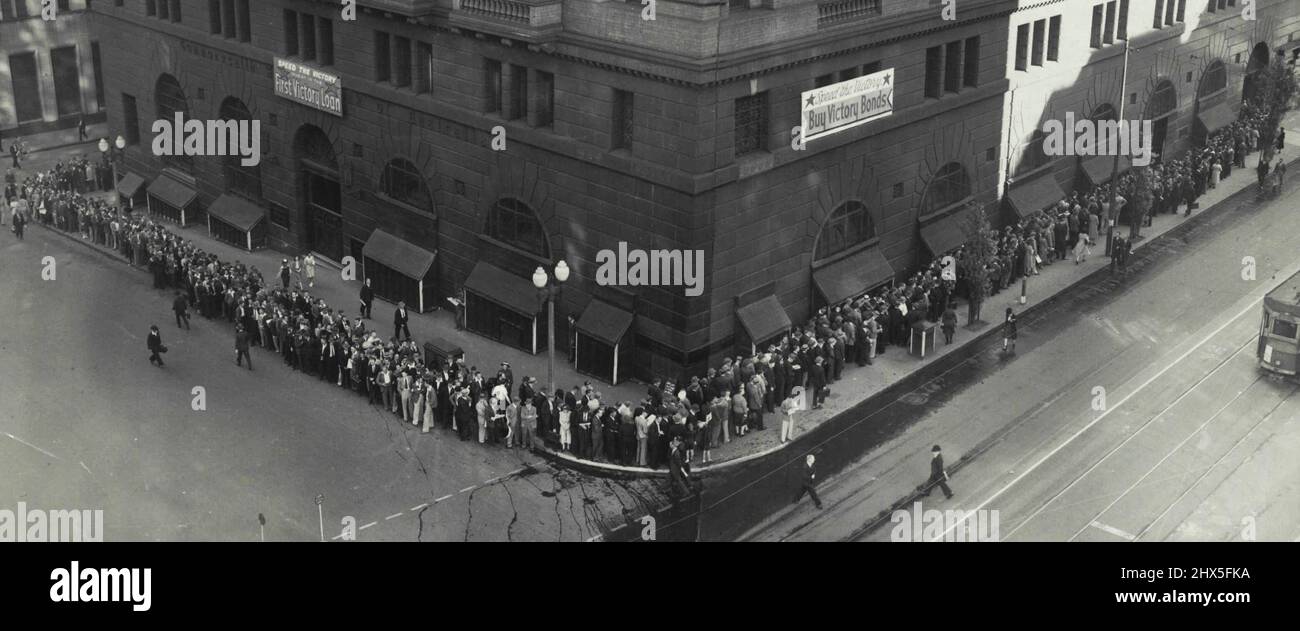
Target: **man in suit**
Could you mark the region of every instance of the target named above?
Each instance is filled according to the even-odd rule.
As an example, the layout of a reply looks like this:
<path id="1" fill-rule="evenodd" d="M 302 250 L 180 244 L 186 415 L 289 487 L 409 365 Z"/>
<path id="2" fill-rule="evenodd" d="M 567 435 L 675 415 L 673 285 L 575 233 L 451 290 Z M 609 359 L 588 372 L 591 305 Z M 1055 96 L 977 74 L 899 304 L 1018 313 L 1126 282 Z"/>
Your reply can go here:
<path id="1" fill-rule="evenodd" d="M 948 476 L 945 468 L 940 446 L 935 444 L 932 449 L 931 471 L 930 476 L 926 483 L 925 488 L 924 496 L 929 497 L 932 492 L 934 487 L 937 486 L 942 490 L 947 499 L 951 499 L 954 494 L 946 483 Z"/>
<path id="2" fill-rule="evenodd" d="M 827 384 L 823 362 L 823 358 L 819 355 L 814 358 L 813 363 L 808 372 L 808 379 L 809 389 L 812 390 L 813 396 L 814 409 L 820 409 L 824 400 L 826 394 Z"/>
<path id="3" fill-rule="evenodd" d="M 151 325 L 147 341 L 147 346 L 150 351 L 149 362 L 161 368 L 165 364 L 158 353 L 165 352 L 158 327 L 155 325 Z"/>
<path id="4" fill-rule="evenodd" d="M 251 357 L 249 353 L 249 335 L 242 325 L 237 325 L 236 329 L 235 346 L 237 353 L 236 361 L 238 366 L 242 366 L 241 359 L 248 359 L 248 368 L 251 372 L 252 368 Z"/>
<path id="5" fill-rule="evenodd" d="M 173 310 L 175 314 L 177 327 L 180 328 L 183 320 L 184 324 L 184 328 L 188 330 L 190 329 L 189 319 L 187 311 L 188 307 L 188 302 L 181 294 L 181 292 L 177 291 L 173 302 Z"/>
<path id="6" fill-rule="evenodd" d="M 373 301 L 374 297 L 370 279 L 366 278 L 360 291 L 361 315 L 366 319 L 371 319 Z M 281 274 L 287 274 L 287 260 L 285 270 Z"/>
<path id="7" fill-rule="evenodd" d="M 404 302 L 399 302 L 397 308 L 394 313 L 394 339 L 398 338 L 400 333 L 404 333 L 406 340 L 410 340 L 411 336 L 408 325 L 407 325 L 409 318 Z"/>
<path id="8" fill-rule="evenodd" d="M 766 392 L 762 382 L 762 377 L 755 375 L 745 387 L 746 401 L 749 415 L 753 420 L 757 430 L 761 430 L 765 429 L 764 422 L 764 416 Z"/>
<path id="9" fill-rule="evenodd" d="M 807 454 L 803 468 L 802 482 L 798 493 L 792 503 L 798 503 L 802 497 L 806 494 L 810 495 L 817 509 L 822 510 L 823 506 L 815 488 L 816 483 L 815 456 L 812 454 Z"/>
<path id="10" fill-rule="evenodd" d="M 670 474 L 672 495 L 676 498 L 684 498 L 690 494 L 688 479 L 682 446 L 682 440 L 680 436 L 674 436 L 670 443 Z"/>

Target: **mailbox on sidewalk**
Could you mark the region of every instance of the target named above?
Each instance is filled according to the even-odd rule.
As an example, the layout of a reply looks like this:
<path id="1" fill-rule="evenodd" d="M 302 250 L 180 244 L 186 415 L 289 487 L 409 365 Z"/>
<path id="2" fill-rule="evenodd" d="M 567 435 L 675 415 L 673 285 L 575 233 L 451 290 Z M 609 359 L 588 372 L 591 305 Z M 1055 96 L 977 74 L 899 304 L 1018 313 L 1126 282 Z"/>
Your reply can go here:
<path id="1" fill-rule="evenodd" d="M 446 366 L 464 355 L 464 351 L 454 342 L 432 335 L 424 344 L 424 357 L 425 365 L 431 368 L 437 365 Z"/>
<path id="2" fill-rule="evenodd" d="M 925 357 L 927 353 L 934 352 L 936 324 L 928 321 L 923 320 L 912 325 L 910 333 L 909 344 L 909 353 L 914 356 Z"/>

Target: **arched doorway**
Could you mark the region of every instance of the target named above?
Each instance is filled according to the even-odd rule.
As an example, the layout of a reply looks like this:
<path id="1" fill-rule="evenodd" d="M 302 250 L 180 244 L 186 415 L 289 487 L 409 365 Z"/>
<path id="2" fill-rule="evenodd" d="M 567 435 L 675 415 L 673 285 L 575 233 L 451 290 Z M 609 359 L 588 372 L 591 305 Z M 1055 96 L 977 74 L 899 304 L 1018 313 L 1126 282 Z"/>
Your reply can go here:
<path id="1" fill-rule="evenodd" d="M 188 102 L 182 87 L 175 77 L 169 74 L 163 74 L 156 80 L 154 95 L 156 120 L 166 120 L 170 124 L 175 124 L 175 116 L 180 113 L 182 121 L 189 120 Z M 168 166 L 177 168 L 188 173 L 192 171 L 192 159 L 184 153 L 181 147 L 173 147 L 173 155 L 165 155 L 161 156 L 163 163 Z"/>
<path id="2" fill-rule="evenodd" d="M 297 164 L 299 200 L 307 223 L 305 234 L 307 248 L 332 261 L 340 262 L 344 254 L 342 227 L 342 200 L 339 171 L 331 141 L 320 128 L 310 125 L 304 125 L 295 133 L 294 152 Z"/>
<path id="3" fill-rule="evenodd" d="M 1177 111 L 1178 105 L 1178 97 L 1172 81 L 1162 80 L 1156 86 L 1152 92 L 1145 109 L 1144 118 L 1152 122 L 1152 150 L 1155 161 L 1160 161 L 1165 153 L 1165 148 L 1170 120 Z"/>
<path id="4" fill-rule="evenodd" d="M 1193 141 L 1196 146 L 1205 146 L 1210 133 L 1231 122 L 1229 109 L 1225 106 L 1227 89 L 1227 67 L 1221 60 L 1215 60 L 1209 64 L 1202 73 L 1196 92 L 1196 121 L 1194 125 Z"/>
<path id="5" fill-rule="evenodd" d="M 1260 72 L 1268 66 L 1270 59 L 1270 52 L 1268 46 L 1264 43 L 1258 43 L 1252 50 L 1246 70 L 1242 92 L 1243 102 L 1249 102 L 1256 94 L 1258 90 L 1257 82 Z"/>

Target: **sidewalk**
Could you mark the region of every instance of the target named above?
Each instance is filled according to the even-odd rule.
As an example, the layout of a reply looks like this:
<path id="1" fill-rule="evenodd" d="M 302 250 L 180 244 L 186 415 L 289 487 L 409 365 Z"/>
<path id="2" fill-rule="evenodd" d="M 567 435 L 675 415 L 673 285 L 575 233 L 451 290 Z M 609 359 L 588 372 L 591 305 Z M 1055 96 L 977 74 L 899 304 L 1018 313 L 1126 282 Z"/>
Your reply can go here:
<path id="1" fill-rule="evenodd" d="M 98 154 L 98 141 L 109 136 L 109 130 L 106 122 L 87 125 L 88 140 L 80 140 L 77 128 L 72 127 L 16 137 L 5 137 L 4 142 L 4 153 L 2 157 L 6 160 L 5 165 L 6 171 L 12 164 L 9 160 L 8 148 L 13 141 L 21 141 L 27 145 L 29 155 L 22 163 L 22 171 L 32 171 L 38 159 L 43 163 L 50 153 L 70 147 L 85 145 L 85 149 L 61 157 L 71 157 L 79 153 Z"/>

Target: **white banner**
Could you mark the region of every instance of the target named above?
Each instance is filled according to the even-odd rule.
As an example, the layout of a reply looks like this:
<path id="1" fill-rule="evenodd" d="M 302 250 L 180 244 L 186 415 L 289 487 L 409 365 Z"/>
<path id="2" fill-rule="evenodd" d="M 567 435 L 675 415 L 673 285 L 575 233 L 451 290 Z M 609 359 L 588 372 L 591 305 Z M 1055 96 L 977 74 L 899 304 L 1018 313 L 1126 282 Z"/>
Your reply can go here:
<path id="1" fill-rule="evenodd" d="M 829 135 L 888 115 L 892 113 L 894 89 L 893 80 L 893 67 L 878 72 L 801 93 L 802 125 L 802 137 L 805 142 Z"/>

